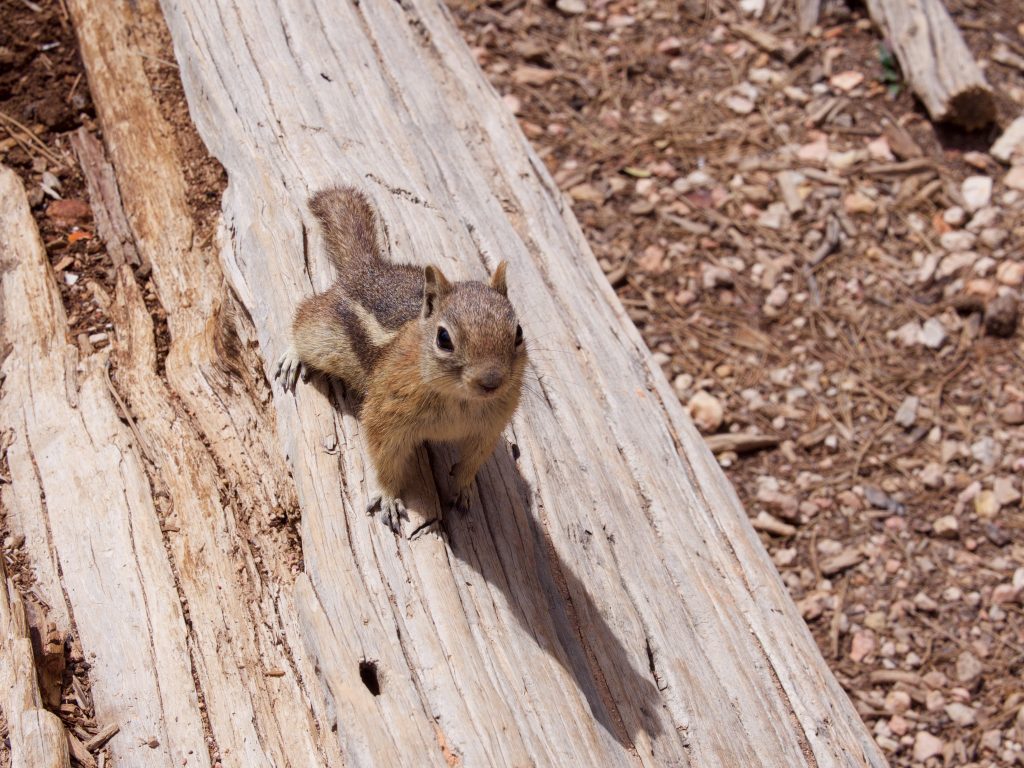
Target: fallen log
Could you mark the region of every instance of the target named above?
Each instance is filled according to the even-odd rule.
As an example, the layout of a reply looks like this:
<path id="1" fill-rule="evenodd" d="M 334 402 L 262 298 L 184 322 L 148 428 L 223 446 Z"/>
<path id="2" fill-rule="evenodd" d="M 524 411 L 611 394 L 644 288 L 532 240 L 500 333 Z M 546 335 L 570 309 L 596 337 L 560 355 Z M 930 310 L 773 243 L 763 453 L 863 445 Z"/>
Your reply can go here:
<path id="1" fill-rule="evenodd" d="M 933 120 L 954 123 L 971 130 L 983 127 L 995 120 L 996 110 L 993 92 L 941 0 L 867 0 L 870 16 L 892 47 L 907 82 L 924 105 Z"/>
<path id="2" fill-rule="evenodd" d="M 361 514 L 371 488 L 358 423 L 342 409 L 336 389 L 324 383 L 302 388 L 296 398 L 274 391 L 279 430 L 302 505 L 304 573 L 296 597 L 307 637 L 344 726 L 338 733 L 346 752 L 397 764 L 427 753 L 439 765 L 450 748 L 468 764 L 626 764 L 632 761 L 710 765 L 884 764 L 874 744 L 826 667 L 728 484 L 598 269 L 564 198 L 479 70 L 441 5 L 431 0 L 397 3 L 256 2 L 245 6 L 177 0 L 164 6 L 193 117 L 208 147 L 226 168 L 224 269 L 254 324 L 266 371 L 284 348 L 291 311 L 298 300 L 330 279 L 316 228 L 304 205 L 310 192 L 332 183 L 358 184 L 381 209 L 395 258 L 436 262 L 456 276 L 481 276 L 508 258 L 512 288 L 528 338 L 543 338 L 535 355 L 535 391 L 479 479 L 480 501 L 467 519 L 453 522 L 447 542 L 430 535 L 396 541 Z M 435 449 L 423 455 L 419 523 L 434 516 L 451 456 Z M 383 681 L 380 694 L 367 701 L 360 668 Z M 403 724 L 384 733 L 365 726 L 367 705 L 382 722 Z"/>
<path id="3" fill-rule="evenodd" d="M 23 603 L 12 580 L 8 577 L 0 556 L 0 708 L 6 716 L 12 768 L 71 768 L 64 727 L 59 718 L 44 708 L 39 687 L 28 623 Z"/>

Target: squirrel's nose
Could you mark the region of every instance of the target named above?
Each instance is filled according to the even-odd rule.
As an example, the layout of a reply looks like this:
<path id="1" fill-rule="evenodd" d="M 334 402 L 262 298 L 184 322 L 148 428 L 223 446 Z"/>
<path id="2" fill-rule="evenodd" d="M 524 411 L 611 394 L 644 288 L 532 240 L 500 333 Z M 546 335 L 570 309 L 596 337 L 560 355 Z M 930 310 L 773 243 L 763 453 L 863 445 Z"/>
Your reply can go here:
<path id="1" fill-rule="evenodd" d="M 504 375 L 499 369 L 491 369 L 476 378 L 476 383 L 484 392 L 493 392 L 502 386 L 504 382 Z"/>

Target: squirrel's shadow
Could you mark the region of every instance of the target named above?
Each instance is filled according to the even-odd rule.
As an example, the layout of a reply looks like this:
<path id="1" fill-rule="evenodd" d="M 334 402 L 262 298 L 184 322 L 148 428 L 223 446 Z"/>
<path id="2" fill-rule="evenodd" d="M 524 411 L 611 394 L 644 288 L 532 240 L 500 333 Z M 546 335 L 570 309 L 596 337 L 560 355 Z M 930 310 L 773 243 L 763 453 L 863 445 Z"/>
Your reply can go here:
<path id="1" fill-rule="evenodd" d="M 504 593 L 508 605 L 525 632 L 570 673 L 587 700 L 591 712 L 604 729 L 627 749 L 634 749 L 638 730 L 645 731 L 652 742 L 662 728 L 656 711 L 663 705 L 652 675 L 637 672 L 630 659 L 644 658 L 645 648 L 628 653 L 569 564 L 560 557 L 548 533 L 532 512 L 532 490 L 515 465 L 518 448 L 503 439 L 478 474 L 476 499 L 469 513 L 446 512 L 443 525 L 451 553 Z M 448 472 L 456 453 L 446 446 L 426 446 L 440 498 L 446 498 Z"/>
<path id="2" fill-rule="evenodd" d="M 570 673 L 587 701 L 593 718 L 626 749 L 635 750 L 638 732 L 644 731 L 652 743 L 663 729 L 656 711 L 663 706 L 652 674 L 639 672 L 630 660 L 650 652 L 644 648 L 628 653 L 571 567 L 560 556 L 551 539 L 532 511 L 533 492 L 515 464 L 519 449 L 503 438 L 477 474 L 475 500 L 469 513 L 444 512 L 443 534 L 453 555 L 503 592 L 508 606 L 525 632 Z M 441 531 L 417 510 L 436 507 L 436 498 L 443 504 L 450 494 L 449 473 L 457 456 L 455 450 L 445 445 L 427 444 L 417 457 L 423 471 L 429 467 L 433 488 L 412 487 L 409 499 L 412 519 L 404 522 L 402 534 L 414 539 Z M 314 377 L 312 384 L 333 402 L 335 408 L 358 418 L 361 402 L 336 381 L 334 392 L 324 377 Z M 366 522 L 385 528 L 376 514 Z"/>

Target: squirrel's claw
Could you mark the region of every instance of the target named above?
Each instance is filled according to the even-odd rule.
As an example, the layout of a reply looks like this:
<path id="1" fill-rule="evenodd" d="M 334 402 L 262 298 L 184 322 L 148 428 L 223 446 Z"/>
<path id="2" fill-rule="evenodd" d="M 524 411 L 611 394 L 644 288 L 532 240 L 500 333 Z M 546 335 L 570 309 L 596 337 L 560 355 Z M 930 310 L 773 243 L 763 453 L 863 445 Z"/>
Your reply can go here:
<path id="1" fill-rule="evenodd" d="M 373 498 L 367 508 L 367 513 L 372 515 L 379 510 L 381 522 L 396 534 L 400 533 L 402 519 L 408 520 L 408 512 L 403 501 L 399 498 L 381 495 Z"/>
<path id="2" fill-rule="evenodd" d="M 308 380 L 309 376 L 306 368 L 299 358 L 294 349 L 290 348 L 279 358 L 273 378 L 282 380 L 282 385 L 285 392 L 289 391 L 294 392 L 298 378 L 301 375 L 304 382 Z"/>

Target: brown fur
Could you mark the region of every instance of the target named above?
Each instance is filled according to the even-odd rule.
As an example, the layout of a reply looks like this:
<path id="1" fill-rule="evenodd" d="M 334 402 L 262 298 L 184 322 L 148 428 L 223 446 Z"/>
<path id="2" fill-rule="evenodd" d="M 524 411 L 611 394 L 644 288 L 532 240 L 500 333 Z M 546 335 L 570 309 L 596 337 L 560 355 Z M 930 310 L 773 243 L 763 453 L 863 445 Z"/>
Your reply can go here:
<path id="1" fill-rule="evenodd" d="M 507 298 L 506 267 L 502 261 L 489 284 L 473 281 L 450 283 L 436 267 L 419 268 L 385 261 L 381 255 L 374 212 L 364 196 L 351 188 L 332 188 L 314 194 L 309 206 L 322 224 L 328 254 L 337 271 L 335 283 L 324 293 L 305 299 L 297 308 L 292 327 L 293 346 L 278 365 L 278 373 L 294 386 L 299 364 L 339 378 L 363 398 L 362 417 L 382 494 L 398 505 L 412 453 L 424 441 L 452 442 L 460 447 L 460 461 L 453 470 L 458 504 L 465 507 L 476 472 L 491 452 L 518 405 L 527 358 L 513 307 Z M 443 327 L 453 349 L 441 348 L 438 335 Z"/>

